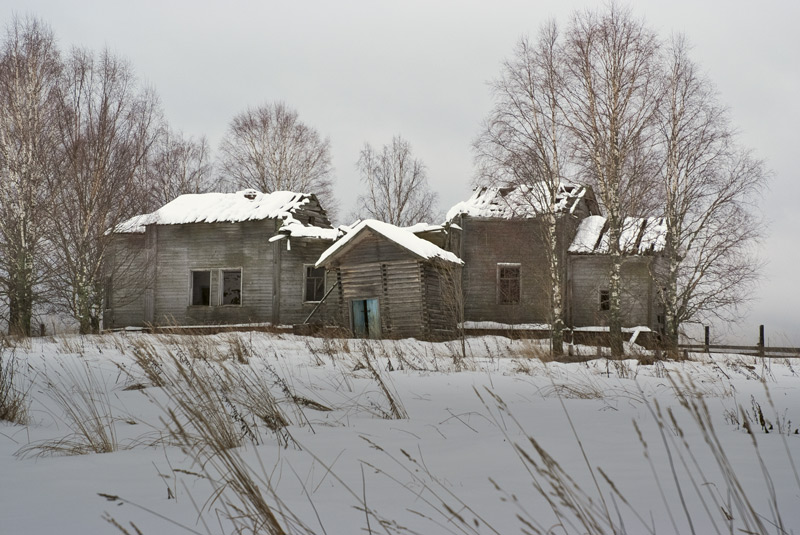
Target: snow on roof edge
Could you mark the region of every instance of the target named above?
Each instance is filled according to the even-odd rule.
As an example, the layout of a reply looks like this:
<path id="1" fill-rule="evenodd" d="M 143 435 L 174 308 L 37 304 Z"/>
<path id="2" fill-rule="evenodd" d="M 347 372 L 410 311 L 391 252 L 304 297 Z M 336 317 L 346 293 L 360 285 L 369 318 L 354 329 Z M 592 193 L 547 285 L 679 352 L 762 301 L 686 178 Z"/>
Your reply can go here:
<path id="1" fill-rule="evenodd" d="M 367 219 L 360 222 L 324 252 L 317 261 L 315 265 L 320 266 L 363 231 L 369 229 L 378 233 L 415 255 L 427 260 L 439 259 L 463 266 L 463 261 L 454 254 L 439 247 L 432 243 L 417 236 L 408 230 L 383 222 L 371 219 Z"/>
<path id="2" fill-rule="evenodd" d="M 151 213 L 138 215 L 125 221 L 113 228 L 114 233 L 143 233 L 148 224 L 166 225 L 177 224 L 227 222 L 234 223 L 247 221 L 269 219 L 283 219 L 286 225 L 291 222 L 295 211 L 310 201 L 311 194 L 286 191 L 278 191 L 270 193 L 263 193 L 250 189 L 231 193 L 221 193 L 217 192 L 196 194 L 183 194 Z"/>

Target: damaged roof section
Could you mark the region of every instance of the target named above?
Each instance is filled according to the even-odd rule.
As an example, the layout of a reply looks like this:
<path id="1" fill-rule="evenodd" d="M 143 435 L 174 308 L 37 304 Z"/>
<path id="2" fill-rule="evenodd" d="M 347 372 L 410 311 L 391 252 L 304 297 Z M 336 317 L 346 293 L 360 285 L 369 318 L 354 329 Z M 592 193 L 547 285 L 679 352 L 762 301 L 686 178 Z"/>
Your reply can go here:
<path id="1" fill-rule="evenodd" d="M 546 211 L 551 202 L 549 192 L 542 181 L 532 186 L 524 184 L 512 187 L 504 187 L 484 186 L 476 188 L 472 196 L 466 201 L 458 203 L 449 210 L 445 220 L 450 221 L 460 215 L 466 215 L 471 217 L 512 219 L 513 218 L 534 218 Z M 586 201 L 592 213 L 599 213 L 592 189 L 585 186 L 570 184 L 562 184 L 555 200 L 556 212 L 572 214 L 582 199 Z"/>
<path id="2" fill-rule="evenodd" d="M 151 224 L 164 225 L 195 223 L 239 222 L 269 219 L 283 220 L 285 226 L 292 225 L 305 226 L 295 217 L 310 204 L 318 205 L 315 195 L 285 191 L 263 193 L 249 189 L 231 193 L 216 193 L 186 194 L 178 197 L 152 213 L 136 216 L 118 225 L 114 228 L 114 233 L 144 233 L 146 226 Z M 321 229 L 330 229 L 330 224 L 321 207 L 315 214 L 323 220 L 309 222 L 309 226 Z M 301 232 L 293 227 L 290 232 Z"/>
<path id="3" fill-rule="evenodd" d="M 641 255 L 663 251 L 666 243 L 666 224 L 664 218 L 653 218 L 627 217 L 625 221 L 620 239 L 621 250 L 625 254 Z M 606 217 L 595 215 L 583 219 L 569 248 L 569 253 L 584 254 L 607 254 L 609 250 L 608 223 Z"/>

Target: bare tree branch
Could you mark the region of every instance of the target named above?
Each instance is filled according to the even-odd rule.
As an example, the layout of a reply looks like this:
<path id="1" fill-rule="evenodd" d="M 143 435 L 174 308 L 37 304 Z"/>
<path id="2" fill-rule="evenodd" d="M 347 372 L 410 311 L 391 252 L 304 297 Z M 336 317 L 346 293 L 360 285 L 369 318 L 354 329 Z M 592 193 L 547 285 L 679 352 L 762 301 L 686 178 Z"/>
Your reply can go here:
<path id="1" fill-rule="evenodd" d="M 165 126 L 160 132 L 149 158 L 145 179 L 150 195 L 146 211 L 153 211 L 183 194 L 212 192 L 219 188 L 219 181 L 214 177 L 208 142 L 204 136 L 198 139 L 186 137 L 180 132 L 176 132 Z"/>
<path id="2" fill-rule="evenodd" d="M 59 268 L 54 287 L 67 309 L 79 320 L 81 333 L 96 331 L 99 326 L 103 303 L 108 255 L 114 238 L 109 231 L 125 219 L 142 212 L 148 195 L 142 186 L 148 155 L 156 139 L 160 117 L 157 98 L 152 92 L 139 87 L 129 64 L 105 51 L 97 55 L 87 50 L 73 49 L 67 59 L 61 85 L 62 97 L 59 120 L 63 160 L 58 182 L 51 190 L 60 207 L 53 219 L 54 264 Z"/>
<path id="3" fill-rule="evenodd" d="M 394 136 L 391 145 L 384 145 L 381 150 L 377 151 L 367 143 L 362 150 L 358 162 L 358 166 L 362 181 L 367 187 L 367 193 L 358 196 L 356 216 L 360 218 L 373 218 L 399 226 L 407 226 L 424 221 L 434 221 L 437 194 L 428 187 L 426 167 L 422 161 L 413 157 L 410 144 L 399 136 Z"/>
<path id="4" fill-rule="evenodd" d="M 229 184 L 236 189 L 254 188 L 267 193 L 284 190 L 316 194 L 330 216 L 337 210 L 333 189 L 333 170 L 331 160 L 329 139 L 323 139 L 317 131 L 300 121 L 297 113 L 281 102 L 248 109 L 234 117 L 229 126 L 228 132 L 221 145 L 221 170 Z"/>
<path id="5" fill-rule="evenodd" d="M 55 172 L 57 138 L 54 120 L 58 103 L 58 80 L 61 68 L 60 59 L 52 31 L 38 19 L 14 17 L 8 27 L 0 55 L 0 287 L 9 307 L 9 332 L 30 336 L 34 302 L 47 275 L 41 259 L 47 255 L 45 238 L 49 228 L 47 221 L 52 208 L 52 197 L 47 184 Z"/>

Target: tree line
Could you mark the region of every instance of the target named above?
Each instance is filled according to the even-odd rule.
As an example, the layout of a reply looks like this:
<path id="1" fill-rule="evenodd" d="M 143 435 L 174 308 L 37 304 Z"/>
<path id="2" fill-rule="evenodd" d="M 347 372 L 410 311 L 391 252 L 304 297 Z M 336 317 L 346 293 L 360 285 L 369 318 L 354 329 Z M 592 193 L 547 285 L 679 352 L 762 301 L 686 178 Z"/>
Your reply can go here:
<path id="1" fill-rule="evenodd" d="M 550 294 L 554 353 L 562 353 L 562 272 L 557 245 L 556 222 L 562 215 L 556 202 L 560 188 L 569 182 L 592 186 L 607 219 L 611 343 L 613 355 L 622 355 L 620 298 L 625 288 L 621 269 L 628 250 L 624 239 L 631 217 L 662 217 L 666 228 L 664 250 L 665 264 L 653 274 L 665 315 L 666 341 L 676 348 L 680 325 L 716 318 L 731 320 L 751 293 L 760 265 L 753 249 L 763 230 L 757 204 L 769 175 L 763 163 L 738 142 L 729 115 L 712 83 L 692 59 L 686 37 L 677 34 L 665 39 L 625 8 L 613 3 L 601 9 L 576 11 L 563 29 L 554 20 L 542 26 L 535 39 L 522 38 L 492 85 L 494 104 L 474 145 L 481 181 L 527 186 L 536 205 L 545 207 L 542 227 L 550 265 Z"/>
<path id="2" fill-rule="evenodd" d="M 130 63 L 106 50 L 98 52 L 79 47 L 59 51 L 53 31 L 41 19 L 15 16 L 7 25 L 0 47 L 0 291 L 9 333 L 29 337 L 35 313 L 66 313 L 77 320 L 81 334 L 98 331 L 109 274 L 104 271 L 112 242 L 110 231 L 130 217 L 152 211 L 182 194 L 254 188 L 264 192 L 287 190 L 316 193 L 330 212 L 337 212 L 329 141 L 299 119 L 297 112 L 278 102 L 247 109 L 233 118 L 214 160 L 206 137 L 194 138 L 171 128 L 165 118 L 155 90 L 139 82 Z M 431 203 L 417 210 L 408 199 L 401 206 L 374 199 L 385 191 L 392 191 L 392 182 L 410 180 L 416 191 L 427 190 L 425 166 L 413 157 L 408 143 L 398 137 L 381 152 L 366 144 L 358 164 L 371 193 L 362 197 L 363 215 L 400 223 L 430 216 Z"/>

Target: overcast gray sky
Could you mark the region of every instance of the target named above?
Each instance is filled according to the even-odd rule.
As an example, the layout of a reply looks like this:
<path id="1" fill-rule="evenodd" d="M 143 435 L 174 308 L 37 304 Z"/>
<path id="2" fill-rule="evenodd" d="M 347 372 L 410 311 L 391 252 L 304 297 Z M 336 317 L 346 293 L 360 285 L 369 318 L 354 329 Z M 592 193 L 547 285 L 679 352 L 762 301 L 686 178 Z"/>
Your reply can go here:
<path id="1" fill-rule="evenodd" d="M 401 133 L 427 165 L 432 188 L 439 193 L 442 210 L 469 196 L 473 167 L 470 144 L 491 104 L 486 82 L 498 75 L 501 61 L 510 55 L 515 42 L 524 34 L 535 35 L 541 24 L 552 17 L 565 25 L 571 12 L 600 2 L 565 0 L 517 1 L 409 1 L 385 2 L 361 0 L 319 2 L 248 0 L 209 1 L 0 0 L 3 24 L 12 13 L 37 15 L 53 27 L 63 50 L 76 44 L 97 50 L 106 47 L 130 60 L 140 78 L 155 87 L 171 126 L 193 136 L 206 135 L 215 150 L 232 116 L 248 107 L 281 100 L 298 111 L 302 120 L 331 139 L 342 213 L 348 213 L 360 186 L 354 164 L 365 141 L 379 147 Z M 629 3 L 635 12 L 661 33 L 684 32 L 694 45 L 694 58 L 707 71 L 730 110 L 743 142 L 765 160 L 775 176 L 762 204 L 771 225 L 763 249 L 768 264 L 756 299 L 745 321 L 730 333 L 718 333 L 726 339 L 756 342 L 758 324 L 765 324 L 769 344 L 800 346 L 800 235 L 797 197 L 800 189 L 794 157 L 800 148 L 797 128 L 800 123 L 800 2 L 767 0 L 636 0 Z"/>

